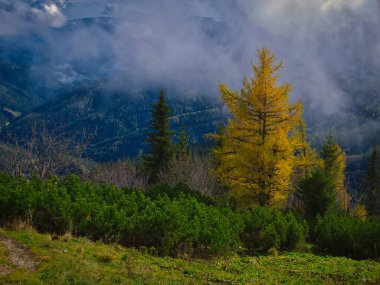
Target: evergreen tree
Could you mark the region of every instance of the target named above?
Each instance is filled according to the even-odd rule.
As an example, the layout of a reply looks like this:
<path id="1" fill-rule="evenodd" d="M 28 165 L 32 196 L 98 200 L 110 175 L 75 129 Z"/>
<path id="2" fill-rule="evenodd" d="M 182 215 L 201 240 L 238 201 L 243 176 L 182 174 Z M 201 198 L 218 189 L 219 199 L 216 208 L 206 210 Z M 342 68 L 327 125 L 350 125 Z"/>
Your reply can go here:
<path id="1" fill-rule="evenodd" d="M 173 134 L 169 127 L 169 117 L 170 109 L 167 104 L 164 92 L 161 91 L 157 102 L 153 105 L 153 109 L 151 110 L 152 118 L 149 127 L 152 131 L 148 132 L 148 136 L 147 141 L 150 147 L 150 152 L 145 159 L 145 168 L 149 174 L 149 183 L 155 183 L 161 171 L 165 171 L 173 157 L 174 153 L 174 147 L 171 140 L 171 135 Z"/>
<path id="2" fill-rule="evenodd" d="M 331 177 L 327 174 L 320 168 L 318 168 L 313 171 L 309 177 L 307 177 L 300 181 L 299 185 L 302 201 L 303 201 L 305 214 L 310 218 L 314 218 L 318 214 L 324 214 L 330 207 L 334 205 L 335 197 L 335 186 Z"/>
<path id="3" fill-rule="evenodd" d="M 379 159 L 376 145 L 374 145 L 372 151 L 368 164 L 363 183 L 363 187 L 366 195 L 365 204 L 368 213 L 372 215 L 380 215 L 380 178 Z"/>
<path id="4" fill-rule="evenodd" d="M 231 91 L 226 85 L 222 84 L 219 87 L 224 104 L 230 109 L 232 117 L 219 135 L 215 133 L 214 137 L 219 142 L 213 153 L 218 162 L 214 172 L 223 182 L 230 186 L 241 206 L 263 205 L 283 205 L 292 191 L 291 182 L 297 160 L 296 155 L 301 153 L 300 149 L 305 145 L 299 142 L 298 124 L 302 121 L 302 106 L 300 102 L 293 104 L 288 103 L 288 95 L 291 90 L 290 84 L 278 85 L 279 71 L 282 67 L 282 63 L 276 65 L 274 55 L 269 48 L 258 49 L 259 63 L 251 65 L 255 76 L 243 79 L 243 87 L 240 92 Z"/>
<path id="5" fill-rule="evenodd" d="M 321 157 L 323 160 L 323 168 L 326 173 L 332 178 L 335 189 L 336 197 L 337 204 L 340 209 L 344 210 L 348 209 L 349 200 L 349 196 L 346 190 L 344 185 L 345 179 L 345 173 L 344 173 L 346 165 L 345 160 L 345 153 L 335 141 L 333 136 L 331 132 L 326 139 L 325 143 L 322 147 Z"/>
<path id="6" fill-rule="evenodd" d="M 177 157 L 179 158 L 183 158 L 188 156 L 189 154 L 188 146 L 189 144 L 189 139 L 188 135 L 187 135 L 184 127 L 183 124 L 181 124 L 178 141 L 177 146 Z"/>

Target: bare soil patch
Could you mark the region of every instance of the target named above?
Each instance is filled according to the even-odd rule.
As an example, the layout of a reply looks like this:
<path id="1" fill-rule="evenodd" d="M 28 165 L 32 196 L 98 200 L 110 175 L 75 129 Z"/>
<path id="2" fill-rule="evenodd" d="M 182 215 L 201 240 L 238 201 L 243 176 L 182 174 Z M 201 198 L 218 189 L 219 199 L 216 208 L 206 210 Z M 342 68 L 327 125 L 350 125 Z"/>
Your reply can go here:
<path id="1" fill-rule="evenodd" d="M 0 276 L 2 276 L 12 273 L 14 269 L 6 265 L 0 265 Z"/>
<path id="2" fill-rule="evenodd" d="M 0 242 L 2 242 L 6 248 L 7 248 L 10 260 L 16 267 L 25 269 L 31 272 L 36 270 L 39 263 L 39 260 L 37 256 L 29 250 L 26 246 L 19 243 L 10 238 L 0 236 Z M 8 266 L 0 265 L 0 275 L 5 275 L 10 273 L 14 270 Z"/>

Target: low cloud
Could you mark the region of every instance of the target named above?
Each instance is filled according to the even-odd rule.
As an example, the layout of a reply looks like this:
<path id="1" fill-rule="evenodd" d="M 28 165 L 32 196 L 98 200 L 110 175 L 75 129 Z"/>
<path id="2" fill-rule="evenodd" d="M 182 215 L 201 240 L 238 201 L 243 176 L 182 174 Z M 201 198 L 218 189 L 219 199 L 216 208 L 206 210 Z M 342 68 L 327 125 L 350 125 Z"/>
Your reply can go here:
<path id="1" fill-rule="evenodd" d="M 376 79 L 380 72 L 380 49 L 379 2 L 374 0 L 203 0 L 181 1 L 168 0 L 94 1 L 79 0 L 75 1 L 20 1 L 0 0 L 0 16 L 5 24 L 0 26 L 0 36 L 38 34 L 43 40 L 43 53 L 52 66 L 69 66 L 72 71 L 65 82 L 79 74 L 83 76 L 123 77 L 128 84 L 144 86 L 161 84 L 174 86 L 185 93 L 202 93 L 217 97 L 217 82 L 225 82 L 234 89 L 240 88 L 243 76 L 251 75 L 250 62 L 255 60 L 256 48 L 264 46 L 271 47 L 285 63 L 282 79 L 294 84 L 293 100 L 302 99 L 310 110 L 323 115 L 343 114 L 351 107 L 353 94 L 348 94 L 359 78 L 371 76 Z M 51 74 L 63 74 L 59 71 Z"/>
<path id="2" fill-rule="evenodd" d="M 0 27 L 0 36 L 10 36 L 34 32 L 47 27 L 53 27 L 58 28 L 63 26 L 66 22 L 66 17 L 55 3 L 48 1 L 40 5 L 36 6 L 36 1 L 31 1 L 30 3 L 19 1 L 0 0 L 0 18 L 2 19 L 2 23 Z"/>

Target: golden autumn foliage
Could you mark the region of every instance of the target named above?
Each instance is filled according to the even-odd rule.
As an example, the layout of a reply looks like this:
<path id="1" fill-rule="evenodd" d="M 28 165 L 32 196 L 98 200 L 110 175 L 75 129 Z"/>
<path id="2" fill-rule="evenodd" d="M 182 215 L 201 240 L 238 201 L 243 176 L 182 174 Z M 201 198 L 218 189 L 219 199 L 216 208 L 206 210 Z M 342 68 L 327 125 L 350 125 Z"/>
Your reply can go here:
<path id="1" fill-rule="evenodd" d="M 352 210 L 352 216 L 356 217 L 363 221 L 367 221 L 366 220 L 368 216 L 367 210 L 366 210 L 365 206 L 361 204 L 356 204 Z"/>
<path id="2" fill-rule="evenodd" d="M 276 64 L 274 55 L 270 49 L 262 48 L 257 51 L 258 65 L 252 64 L 253 77 L 243 79 L 243 88 L 238 92 L 231 91 L 225 84 L 220 84 L 219 88 L 222 96 L 222 100 L 231 112 L 231 117 L 221 133 L 214 136 L 220 144 L 214 149 L 213 153 L 218 162 L 214 172 L 223 182 L 230 186 L 241 206 L 266 205 L 283 205 L 291 192 L 291 186 L 295 175 L 304 175 L 308 173 L 310 167 L 318 163 L 318 158 L 306 141 L 304 124 L 302 118 L 302 103 L 289 104 L 288 95 L 292 89 L 289 83 L 278 84 L 279 71 L 284 64 Z"/>

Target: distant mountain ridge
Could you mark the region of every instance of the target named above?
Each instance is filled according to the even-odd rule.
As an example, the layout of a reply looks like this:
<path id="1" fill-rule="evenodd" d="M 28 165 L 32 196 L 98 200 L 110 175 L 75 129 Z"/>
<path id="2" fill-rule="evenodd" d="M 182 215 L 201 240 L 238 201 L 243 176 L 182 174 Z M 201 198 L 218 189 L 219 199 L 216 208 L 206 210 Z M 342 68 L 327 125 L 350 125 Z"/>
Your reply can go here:
<path id="1" fill-rule="evenodd" d="M 76 140 L 82 139 L 85 133 L 91 137 L 89 146 L 86 151 L 88 157 L 100 161 L 115 160 L 127 157 L 133 157 L 147 151 L 146 138 L 150 116 L 151 104 L 157 99 L 159 90 L 154 90 L 119 92 L 110 92 L 102 84 L 98 83 L 68 89 L 53 99 L 35 108 L 30 112 L 13 120 L 2 132 L 3 139 L 9 136 L 17 137 L 30 135 L 34 126 L 45 126 L 51 130 L 59 128 L 62 133 L 66 134 Z M 206 140 L 205 135 L 216 131 L 225 120 L 226 116 L 219 102 L 212 102 L 205 97 L 198 97 L 172 96 L 167 100 L 172 110 L 172 115 L 170 119 L 172 128 L 178 131 L 180 125 L 184 125 L 192 144 L 204 145 L 211 142 Z"/>
<path id="2" fill-rule="evenodd" d="M 35 107 L 44 102 L 43 97 L 30 90 L 27 82 L 28 80 L 28 75 L 25 69 L 9 61 L 0 61 L 0 129 L 14 120 L 18 117 L 30 111 Z"/>
<path id="3" fill-rule="evenodd" d="M 150 44 L 149 56 L 158 50 L 157 57 L 161 56 L 159 50 L 173 43 L 160 42 L 148 37 L 129 51 L 116 58 L 115 53 L 128 47 L 128 36 L 111 51 L 112 45 L 102 45 L 109 39 L 114 40 L 124 33 L 113 34 L 115 27 L 122 25 L 121 33 L 132 26 L 130 37 L 139 36 L 134 34 L 134 19 L 144 19 L 135 23 L 141 32 L 152 32 L 144 22 L 152 16 L 160 5 L 158 1 L 123 0 L 103 1 L 19 0 L 36 9 L 44 9 L 45 5 L 55 5 L 68 17 L 62 26 L 54 27 L 44 23 L 26 31 L 0 37 L 0 128 L 5 132 L 24 132 L 31 128 L 34 119 L 48 123 L 53 128 L 63 124 L 70 132 L 78 133 L 85 126 L 97 133 L 97 139 L 93 139 L 89 155 L 101 160 L 113 159 L 146 151 L 143 135 L 150 117 L 149 109 L 158 92 L 149 80 L 166 87 L 177 87 L 178 91 L 167 94 L 175 113 L 172 119 L 173 127 L 178 127 L 179 117 L 183 120 L 192 138 L 192 144 L 205 143 L 204 134 L 214 131 L 225 121 L 227 114 L 222 110 L 217 93 L 217 81 L 212 87 L 212 100 L 195 95 L 209 91 L 190 90 L 200 77 L 208 79 L 208 69 L 202 69 L 203 61 L 198 62 L 201 66 L 198 73 L 191 69 L 187 75 L 197 74 L 195 78 L 175 78 L 177 69 L 170 70 L 168 79 L 155 78 L 161 71 L 161 61 L 151 57 L 146 61 L 135 61 L 135 50 Z M 332 129 L 343 147 L 348 154 L 361 155 L 367 151 L 373 143 L 379 143 L 380 127 L 379 71 L 367 61 L 366 52 L 352 62 L 350 69 L 325 75 L 331 76 L 349 104 L 343 114 L 333 114 L 326 119 L 323 112 L 308 112 L 313 102 L 305 93 L 305 116 L 313 138 L 318 146 L 328 130 Z M 220 2 L 213 0 L 196 0 L 187 2 L 186 7 L 197 8 L 198 12 L 185 19 L 197 36 L 208 40 L 197 44 L 208 43 L 212 50 L 221 50 L 230 43 L 238 42 L 241 26 L 235 24 L 234 19 L 222 16 L 229 10 L 216 11 L 211 8 Z M 0 1 L 0 9 L 11 11 L 19 1 Z M 185 53 L 173 60 L 192 64 Z M 346 39 L 341 44 L 350 43 L 351 33 L 349 29 L 342 37 Z M 92 41 L 91 34 L 103 34 L 102 40 Z M 76 48 L 83 45 L 85 49 L 78 54 Z M 33 21 L 26 12 L 22 19 Z M 342 107 L 339 102 L 331 102 L 338 109 Z M 121 58 L 126 60 L 120 68 L 118 60 Z M 232 49 L 236 58 L 240 57 L 240 53 Z M 159 70 L 152 75 L 149 79 L 150 70 Z M 79 31 L 77 37 L 71 38 L 75 31 Z M 123 17 L 118 17 L 118 11 L 123 11 Z M 67 39 L 72 40 L 69 45 L 65 45 Z M 189 84 L 179 91 L 183 83 Z M 325 99 L 334 94 L 325 94 Z M 171 58 L 164 57 L 170 64 Z M 344 51 L 343 44 L 338 49 Z M 187 29 L 183 36 L 185 41 Z M 107 38 L 108 34 L 115 37 Z M 152 60 L 155 64 L 149 65 Z"/>

